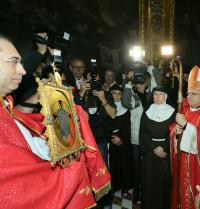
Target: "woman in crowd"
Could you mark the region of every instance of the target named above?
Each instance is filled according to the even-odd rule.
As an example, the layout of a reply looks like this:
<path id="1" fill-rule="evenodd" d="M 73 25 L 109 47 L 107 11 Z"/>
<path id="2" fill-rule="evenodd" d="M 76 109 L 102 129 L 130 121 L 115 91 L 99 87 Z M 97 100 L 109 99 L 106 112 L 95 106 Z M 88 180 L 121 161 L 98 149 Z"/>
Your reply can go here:
<path id="1" fill-rule="evenodd" d="M 171 180 L 170 167 L 170 149 L 169 132 L 169 128 L 170 124 L 174 121 L 175 115 L 175 109 L 171 106 L 166 103 L 167 98 L 167 94 L 166 90 L 162 87 L 155 87 L 153 90 L 153 99 L 154 103 L 151 105 L 147 111 L 143 113 L 141 120 L 140 135 L 140 142 L 142 154 L 142 167 L 141 171 L 142 175 L 142 209 L 169 209 L 170 199 Z"/>
<path id="2" fill-rule="evenodd" d="M 129 110 L 123 107 L 121 102 L 122 94 L 122 89 L 119 85 L 115 84 L 110 88 L 116 107 L 117 113 L 116 117 L 113 121 L 113 130 L 110 145 L 110 152 L 109 150 L 110 156 L 110 169 L 113 192 L 118 190 L 121 189 L 122 191 L 122 196 L 125 196 L 124 197 L 128 195 L 128 191 L 131 187 L 131 157 L 130 126 L 130 114 Z"/>

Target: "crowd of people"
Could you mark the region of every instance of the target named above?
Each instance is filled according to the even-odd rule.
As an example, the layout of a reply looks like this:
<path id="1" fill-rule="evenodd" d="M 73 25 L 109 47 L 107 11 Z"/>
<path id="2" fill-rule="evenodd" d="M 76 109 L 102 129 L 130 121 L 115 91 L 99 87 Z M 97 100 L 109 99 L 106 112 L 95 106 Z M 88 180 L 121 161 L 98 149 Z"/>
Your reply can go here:
<path id="1" fill-rule="evenodd" d="M 53 50 L 46 45 L 36 42 L 37 50 L 33 51 L 24 61 L 24 67 L 21 63 L 21 57 L 11 41 L 5 35 L 0 35 L 0 183 L 0 208 L 12 209 L 39 208 L 59 209 L 64 208 L 72 209 L 91 208 L 112 208 L 112 199 L 114 192 L 121 190 L 123 197 L 127 197 L 130 189 L 133 189 L 133 203 L 140 204 L 142 209 L 176 209 L 179 204 L 182 209 L 198 209 L 200 204 L 200 177 L 199 152 L 200 86 L 199 67 L 195 66 L 190 72 L 186 97 L 183 101 L 183 113 L 177 113 L 177 105 L 172 95 L 178 90 L 169 88 L 160 76 L 158 69 L 143 63 L 133 63 L 125 66 L 123 79 L 118 83 L 113 69 L 105 69 L 103 76 L 100 69 L 87 69 L 84 60 L 77 58 L 72 58 L 67 67 L 60 70 L 63 86 L 73 88 L 73 100 L 76 113 L 79 119 L 79 127 L 83 141 L 86 146 L 85 150 L 81 151 L 78 159 L 70 165 L 63 161 L 52 168 L 51 163 L 51 157 L 47 139 L 43 137 L 46 127 L 41 121 L 45 118 L 40 114 L 41 106 L 39 102 L 38 85 L 34 77 L 54 82 L 54 73 L 47 58 L 52 58 Z M 181 135 L 180 147 L 176 146 Z M 40 37 L 45 37 L 46 33 L 40 33 Z M 176 83 L 181 78 L 177 75 Z"/>

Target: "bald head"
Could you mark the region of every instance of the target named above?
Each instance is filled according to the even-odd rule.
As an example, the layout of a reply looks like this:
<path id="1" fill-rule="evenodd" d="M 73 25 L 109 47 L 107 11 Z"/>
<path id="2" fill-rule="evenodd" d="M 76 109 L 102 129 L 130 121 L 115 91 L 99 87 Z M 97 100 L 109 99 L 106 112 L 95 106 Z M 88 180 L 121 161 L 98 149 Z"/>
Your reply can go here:
<path id="1" fill-rule="evenodd" d="M 23 67 L 20 62 L 21 61 L 21 57 L 18 52 L 17 50 L 12 43 L 8 38 L 1 34 L 0 35 L 0 83 L 0 96 L 4 96 L 10 93 L 14 90 L 17 89 L 22 79 L 22 76 L 25 75 L 25 71 Z"/>
<path id="2" fill-rule="evenodd" d="M 6 36 L 0 33 L 0 40 L 5 40 L 11 43 L 12 43 L 11 39 L 10 39 Z M 2 49 L 0 44 L 0 46 L 0 52 Z"/>
<path id="3" fill-rule="evenodd" d="M 76 58 L 70 61 L 70 70 L 71 70 L 74 77 L 79 80 L 80 79 L 83 77 L 85 70 L 85 65 L 84 61 L 78 58 Z"/>

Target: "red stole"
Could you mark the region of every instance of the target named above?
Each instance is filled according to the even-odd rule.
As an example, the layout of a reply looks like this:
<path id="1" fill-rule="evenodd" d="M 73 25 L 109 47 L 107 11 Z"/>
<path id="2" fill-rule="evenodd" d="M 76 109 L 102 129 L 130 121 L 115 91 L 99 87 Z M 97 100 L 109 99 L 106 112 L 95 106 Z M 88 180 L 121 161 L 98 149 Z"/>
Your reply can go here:
<path id="1" fill-rule="evenodd" d="M 42 122 L 44 118 L 42 114 L 38 113 L 24 113 L 20 112 L 17 110 L 13 108 L 13 100 L 11 96 L 7 96 L 6 99 L 9 103 L 8 107 L 8 110 L 13 117 L 14 118 L 21 123 L 27 128 L 28 128 L 33 135 L 36 135 L 41 137 L 45 139 L 47 138 L 44 136 L 43 135 L 44 130 L 45 132 L 45 127 L 43 123 Z"/>
<path id="2" fill-rule="evenodd" d="M 74 162 L 72 165 L 63 169 L 58 166 L 52 168 L 49 162 L 43 160 L 38 157 L 29 149 L 23 136 L 10 114 L 0 106 L 0 207 L 8 209 L 65 209 L 79 209 L 91 207 L 96 204 L 91 190 L 93 190 L 98 198 L 102 196 L 109 191 L 110 181 L 110 176 L 103 161 L 90 130 L 85 113 L 80 107 L 77 107 L 77 111 L 80 121 L 80 127 L 83 138 L 88 148 L 86 151 L 81 153 L 79 161 Z"/>
<path id="3" fill-rule="evenodd" d="M 182 151 L 181 154 L 180 175 L 180 179 L 181 201 L 181 209 L 194 209 L 194 198 L 197 193 L 196 189 L 196 185 L 200 183 L 200 167 L 199 160 L 200 154 L 197 155 L 191 154 L 186 153 Z M 176 155 L 174 151 L 174 129 L 175 123 L 171 128 L 171 157 L 172 167 L 173 183 L 172 196 L 172 200 L 171 209 L 176 209 L 177 193 L 177 187 L 176 172 L 177 164 L 176 159 Z M 187 121 L 192 124 L 197 128 L 197 139 L 198 153 L 200 153 L 200 110 L 194 112 L 190 111 L 189 107 L 188 107 L 182 111 L 185 116 Z"/>

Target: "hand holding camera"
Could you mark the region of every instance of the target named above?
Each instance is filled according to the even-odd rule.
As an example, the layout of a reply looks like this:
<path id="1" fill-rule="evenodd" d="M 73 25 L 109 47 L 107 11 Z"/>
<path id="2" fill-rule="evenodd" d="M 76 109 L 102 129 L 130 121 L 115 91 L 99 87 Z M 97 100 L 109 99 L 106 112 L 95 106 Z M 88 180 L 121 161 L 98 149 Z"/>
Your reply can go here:
<path id="1" fill-rule="evenodd" d="M 41 27 L 41 28 L 36 26 L 32 27 L 33 33 L 33 38 L 35 43 L 45 45 L 52 48 L 59 49 L 65 48 L 67 45 L 67 41 L 69 40 L 70 34 L 69 34 L 65 32 L 60 32 L 52 25 L 47 28 L 45 28 Z"/>
<path id="2" fill-rule="evenodd" d="M 36 43 L 38 49 L 37 49 L 40 54 L 44 55 L 46 53 L 47 49 L 47 45 L 46 44 L 42 44 L 39 42 Z M 41 38 L 42 39 L 47 39 L 47 37 L 48 37 L 46 32 L 42 33 L 37 33 L 37 36 Z"/>
<path id="3" fill-rule="evenodd" d="M 84 97 L 85 93 L 89 90 L 91 89 L 91 85 L 89 81 L 87 80 L 85 81 L 81 84 L 80 89 L 79 95 L 82 97 Z"/>
<path id="4" fill-rule="evenodd" d="M 103 90 L 97 91 L 99 90 L 93 90 L 92 93 L 94 96 L 98 97 L 98 98 L 102 103 L 103 105 L 107 103 L 107 101 L 105 97 L 104 91 Z"/>
<path id="5" fill-rule="evenodd" d="M 134 71 L 132 70 L 130 70 L 127 75 L 127 79 L 128 81 L 132 81 L 134 75 Z"/>
<path id="6" fill-rule="evenodd" d="M 130 81 L 135 84 L 144 84 L 149 76 L 149 73 L 147 72 L 147 68 L 146 64 L 145 64 L 141 62 L 133 62 L 131 66 L 130 65 L 128 69 L 127 78 L 128 82 L 130 82 Z"/>

